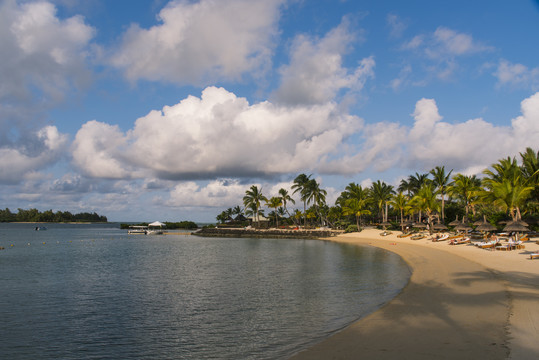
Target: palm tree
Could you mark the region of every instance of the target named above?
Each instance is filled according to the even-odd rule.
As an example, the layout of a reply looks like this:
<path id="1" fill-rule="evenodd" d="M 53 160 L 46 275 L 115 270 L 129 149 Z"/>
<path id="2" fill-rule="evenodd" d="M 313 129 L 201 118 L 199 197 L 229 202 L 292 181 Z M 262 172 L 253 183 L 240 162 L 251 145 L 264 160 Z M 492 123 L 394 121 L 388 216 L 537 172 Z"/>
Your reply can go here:
<path id="1" fill-rule="evenodd" d="M 311 179 L 305 186 L 302 192 L 302 200 L 306 201 L 306 205 L 313 203 L 315 213 L 321 217 L 320 208 L 325 205 L 327 192 L 326 190 L 320 188 L 320 184 L 314 179 Z"/>
<path id="2" fill-rule="evenodd" d="M 278 191 L 278 193 L 284 208 L 284 210 L 288 216 L 289 217 L 291 217 L 290 213 L 288 212 L 287 205 L 288 202 L 295 204 L 295 200 L 291 197 L 286 189 L 282 188 Z"/>
<path id="3" fill-rule="evenodd" d="M 408 200 L 406 196 L 404 195 L 402 191 L 399 191 L 399 193 L 393 196 L 391 201 L 391 205 L 396 209 L 400 209 L 400 213 L 401 225 L 403 231 L 404 229 L 404 219 L 403 214 L 404 216 L 404 211 L 406 208 L 408 204 Z"/>
<path id="4" fill-rule="evenodd" d="M 421 212 L 424 211 L 427 216 L 427 221 L 429 225 L 429 230 L 432 234 L 432 213 L 438 210 L 439 206 L 436 197 L 436 192 L 433 185 L 429 183 L 425 183 L 419 190 L 416 195 L 412 198 L 410 202 L 419 210 L 419 216 L 421 219 Z"/>
<path id="5" fill-rule="evenodd" d="M 311 174 L 307 176 L 307 175 L 302 173 L 297 176 L 294 180 L 294 184 L 292 185 L 293 193 L 294 194 L 298 192 L 300 193 L 300 198 L 303 202 L 304 206 L 304 212 L 303 210 L 304 218 L 304 227 L 306 224 L 306 205 L 307 199 L 303 194 L 308 183 L 309 183 Z"/>
<path id="6" fill-rule="evenodd" d="M 528 147 L 524 153 L 520 153 L 522 164 L 521 169 L 523 177 L 526 181 L 528 186 L 535 187 L 530 197 L 530 205 L 537 207 L 539 206 L 539 151 L 535 152 L 535 151 Z"/>
<path id="7" fill-rule="evenodd" d="M 453 183 L 448 189 L 448 194 L 460 200 L 464 205 L 465 209 L 466 217 L 468 217 L 469 211 L 474 204 L 478 197 L 479 189 L 480 191 L 481 180 L 474 175 L 468 176 L 458 173 L 453 178 Z"/>
<path id="8" fill-rule="evenodd" d="M 408 178 L 408 185 L 410 189 L 412 196 L 415 195 L 424 184 L 430 181 L 430 179 L 428 179 L 428 173 L 420 174 L 416 172 L 415 175 L 410 175 Z"/>
<path id="9" fill-rule="evenodd" d="M 450 176 L 453 170 L 449 171 L 449 172 L 446 176 L 445 171 L 445 167 L 443 166 L 441 167 L 437 166 L 429 172 L 433 177 L 433 182 L 441 196 L 442 200 L 441 205 L 441 214 L 442 222 L 444 222 L 445 216 L 445 196 L 447 189 L 447 187 L 451 185 Z"/>
<path id="10" fill-rule="evenodd" d="M 379 180 L 372 184 L 371 189 L 371 194 L 382 216 L 382 222 L 387 221 L 388 203 L 391 198 L 392 194 L 394 194 L 393 186 L 387 184 Z M 384 209 L 384 204 L 385 206 L 385 212 Z"/>
<path id="11" fill-rule="evenodd" d="M 516 160 L 509 158 L 499 160 L 499 162 L 491 165 L 492 170 L 486 169 L 483 173 L 487 176 L 482 180 L 485 188 L 481 193 L 483 201 L 491 202 L 497 207 L 504 211 L 508 211 L 514 221 L 520 219 L 521 215 L 520 209 L 525 205 L 526 201 L 530 196 L 535 187 L 526 180 L 523 174 L 522 168 L 518 166 Z"/>
<path id="12" fill-rule="evenodd" d="M 260 206 L 262 201 L 267 201 L 267 199 L 258 188 L 256 185 L 252 185 L 248 191 L 247 189 L 246 194 L 243 198 L 244 205 L 254 211 L 254 217 L 258 225 L 259 219 L 259 212 Z"/>
<path id="13" fill-rule="evenodd" d="M 372 213 L 367 209 L 366 210 L 367 201 L 366 199 L 350 198 L 345 201 L 345 204 L 342 209 L 344 215 L 348 216 L 349 215 L 354 215 L 356 218 L 356 223 L 358 231 L 360 230 L 361 216 L 364 215 L 368 215 Z"/>
<path id="14" fill-rule="evenodd" d="M 282 206 L 282 202 L 280 197 L 272 197 L 268 200 L 266 200 L 266 206 L 267 206 L 274 209 L 275 220 L 276 226 L 276 227 L 280 226 L 278 224 L 277 207 L 278 208 Z"/>

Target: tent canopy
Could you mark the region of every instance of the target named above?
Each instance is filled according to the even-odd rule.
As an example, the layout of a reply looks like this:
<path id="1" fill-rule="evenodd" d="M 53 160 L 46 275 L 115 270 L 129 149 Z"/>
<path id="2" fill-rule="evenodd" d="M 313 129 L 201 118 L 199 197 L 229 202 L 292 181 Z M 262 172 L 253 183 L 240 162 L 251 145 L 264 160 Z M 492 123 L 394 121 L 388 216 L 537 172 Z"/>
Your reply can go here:
<path id="1" fill-rule="evenodd" d="M 154 222 L 149 224 L 148 226 L 152 226 L 161 227 L 167 226 L 165 224 L 158 221 L 156 221 Z"/>

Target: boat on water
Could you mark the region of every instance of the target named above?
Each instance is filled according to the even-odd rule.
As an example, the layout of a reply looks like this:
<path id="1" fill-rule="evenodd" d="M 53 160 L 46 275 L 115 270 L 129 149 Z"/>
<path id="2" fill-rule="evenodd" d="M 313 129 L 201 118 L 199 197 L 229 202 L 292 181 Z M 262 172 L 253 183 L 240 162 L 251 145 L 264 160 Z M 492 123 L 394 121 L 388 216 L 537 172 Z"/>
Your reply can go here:
<path id="1" fill-rule="evenodd" d="M 156 222 L 151 223 L 146 226 L 140 225 L 133 225 L 129 226 L 128 230 L 128 234 L 133 234 L 156 235 L 160 235 L 164 233 L 163 229 L 166 225 L 165 224 L 158 221 L 154 221 Z"/>
<path id="2" fill-rule="evenodd" d="M 148 226 L 133 225 L 128 227 L 128 234 L 133 234 L 146 235 L 148 230 Z"/>
<path id="3" fill-rule="evenodd" d="M 35 227 L 35 231 L 42 231 L 47 230 L 47 228 L 43 226 L 37 226 L 39 227 Z"/>

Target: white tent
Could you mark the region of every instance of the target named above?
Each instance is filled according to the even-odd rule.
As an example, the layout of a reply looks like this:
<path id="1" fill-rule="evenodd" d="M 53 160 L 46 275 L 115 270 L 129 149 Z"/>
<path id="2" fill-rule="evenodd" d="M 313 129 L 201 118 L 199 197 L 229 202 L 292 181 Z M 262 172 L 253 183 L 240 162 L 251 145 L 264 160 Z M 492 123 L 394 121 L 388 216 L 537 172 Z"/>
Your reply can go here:
<path id="1" fill-rule="evenodd" d="M 154 222 L 149 224 L 148 226 L 162 227 L 166 226 L 165 224 L 158 221 L 156 221 Z"/>

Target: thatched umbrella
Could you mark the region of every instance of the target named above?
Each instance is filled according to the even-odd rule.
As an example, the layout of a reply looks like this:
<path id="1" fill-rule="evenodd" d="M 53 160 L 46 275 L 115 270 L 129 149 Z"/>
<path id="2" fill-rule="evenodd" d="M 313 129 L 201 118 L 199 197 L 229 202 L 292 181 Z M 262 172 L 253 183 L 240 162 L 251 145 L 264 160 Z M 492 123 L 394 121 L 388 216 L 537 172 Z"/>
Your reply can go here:
<path id="1" fill-rule="evenodd" d="M 485 221 L 481 225 L 477 226 L 476 230 L 488 232 L 489 231 L 494 231 L 498 229 L 493 225 Z"/>
<path id="2" fill-rule="evenodd" d="M 412 226 L 412 227 L 417 228 L 426 228 L 427 226 L 426 224 L 422 223 L 414 223 Z"/>
<path id="3" fill-rule="evenodd" d="M 383 222 L 378 225 L 383 226 L 383 228 L 385 231 L 387 226 L 391 226 L 392 224 L 386 221 Z"/>
<path id="4" fill-rule="evenodd" d="M 446 230 L 447 228 L 447 226 L 443 224 L 439 223 L 437 223 L 433 225 L 433 229 L 436 230 Z"/>
<path id="5" fill-rule="evenodd" d="M 457 215 L 455 220 L 448 224 L 451 226 L 456 226 L 462 223 L 458 220 L 458 215 Z"/>
<path id="6" fill-rule="evenodd" d="M 526 232 L 530 230 L 525 226 L 527 225 L 523 225 L 523 222 L 518 221 L 514 221 L 509 223 L 504 227 L 503 231 L 514 232 Z"/>
<path id="7" fill-rule="evenodd" d="M 463 231 L 466 233 L 467 233 L 467 231 L 472 229 L 472 227 L 467 223 L 463 222 L 461 223 L 455 227 L 456 230 Z"/>
<path id="8" fill-rule="evenodd" d="M 485 219 L 480 219 L 476 221 L 472 224 L 475 226 L 479 226 L 482 225 L 485 221 Z"/>

